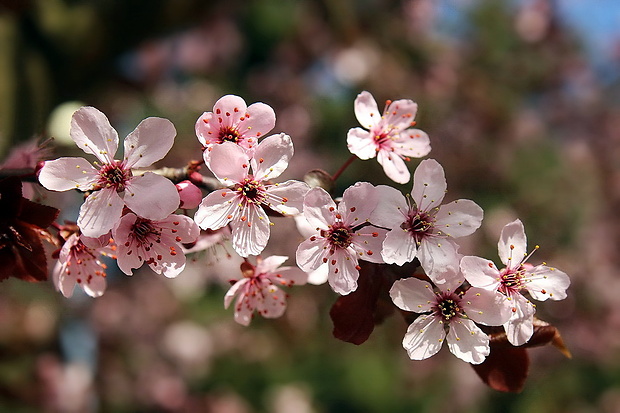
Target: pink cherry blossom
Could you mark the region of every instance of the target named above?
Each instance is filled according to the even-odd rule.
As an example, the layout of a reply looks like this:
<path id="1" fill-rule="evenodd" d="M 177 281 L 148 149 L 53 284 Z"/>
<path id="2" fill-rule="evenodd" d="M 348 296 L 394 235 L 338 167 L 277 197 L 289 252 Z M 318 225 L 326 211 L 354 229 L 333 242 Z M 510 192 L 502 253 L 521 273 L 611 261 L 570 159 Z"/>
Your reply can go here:
<path id="1" fill-rule="evenodd" d="M 483 210 L 471 200 L 458 200 L 441 206 L 447 186 L 443 168 L 438 162 L 432 159 L 428 159 L 421 162 L 415 172 L 413 186 L 410 197 L 405 198 L 400 191 L 388 186 L 378 186 L 379 202 L 371 218 L 372 224 L 391 229 L 384 240 L 382 255 L 386 263 L 401 265 L 417 257 L 425 271 L 435 283 L 440 284 L 444 282 L 442 274 L 448 270 L 450 266 L 458 267 L 458 245 L 454 239 L 472 234 L 480 225 L 483 218 Z M 459 268 L 452 268 L 453 272 Z"/>
<path id="2" fill-rule="evenodd" d="M 404 99 L 392 102 L 388 101 L 382 116 L 379 112 L 376 101 L 369 92 L 365 91 L 357 96 L 354 105 L 355 115 L 362 126 L 367 129 L 353 128 L 349 130 L 347 139 L 348 147 L 351 153 L 362 159 L 370 159 L 376 156 L 378 161 L 382 166 L 387 176 L 395 182 L 403 184 L 409 181 L 410 175 L 405 161 L 412 157 L 420 158 L 428 154 L 431 149 L 429 137 L 426 133 L 418 129 L 410 128 L 416 124 L 413 120 L 417 111 L 417 104 L 410 100 Z"/>
<path id="3" fill-rule="evenodd" d="M 477 288 L 470 288 L 464 293 L 458 289 L 461 282 L 452 273 L 452 280 L 434 289 L 431 283 L 415 278 L 402 279 L 395 282 L 390 291 L 390 295 L 395 305 L 406 311 L 421 313 L 409 327 L 403 340 L 403 346 L 412 360 L 422 360 L 430 357 L 439 352 L 443 343 L 447 338 L 449 350 L 457 357 L 469 363 L 476 364 L 482 363 L 490 353 L 489 338 L 476 324 L 493 325 L 501 325 L 510 318 L 510 309 L 506 297 L 499 293 Z"/>
<path id="4" fill-rule="evenodd" d="M 299 245 L 296 255 L 298 266 L 306 272 L 312 272 L 320 268 L 323 264 L 328 264 L 328 282 L 335 292 L 344 295 L 356 290 L 359 276 L 359 259 L 382 264 L 381 247 L 386 231 L 370 225 L 369 218 L 377 203 L 377 194 L 373 185 L 365 182 L 358 182 L 344 192 L 341 202 L 337 206 L 329 194 L 321 188 L 312 188 L 305 197 L 303 213 L 306 219 L 315 230 L 315 234 Z"/>
<path id="5" fill-rule="evenodd" d="M 198 187 L 188 180 L 185 180 L 180 182 L 175 185 L 179 194 L 180 199 L 180 203 L 179 208 L 186 209 L 191 209 L 195 208 L 199 205 L 202 200 L 202 192 Z"/>
<path id="6" fill-rule="evenodd" d="M 246 260 L 241 266 L 242 278 L 234 283 L 225 296 L 224 300 L 225 308 L 228 308 L 236 296 L 234 317 L 236 322 L 246 326 L 250 324 L 255 311 L 266 318 L 278 318 L 283 314 L 286 308 L 286 295 L 278 286 L 302 285 L 306 283 L 307 275 L 295 267 L 280 267 L 289 258 L 285 256 L 271 256 L 264 259 L 258 257 L 256 267 Z"/>
<path id="7" fill-rule="evenodd" d="M 466 279 L 472 286 L 494 291 L 498 291 L 506 295 L 512 301 L 512 311 L 511 318 L 504 325 L 508 340 L 515 346 L 525 344 L 533 334 L 533 318 L 535 311 L 535 306 L 521 293 L 526 292 L 535 300 L 543 301 L 548 299 L 559 300 L 566 298 L 566 290 L 570 284 L 570 280 L 567 274 L 555 268 L 544 265 L 533 266 L 525 261 L 532 255 L 527 253 L 527 240 L 522 222 L 517 219 L 504 227 L 501 233 L 498 248 L 500 258 L 505 267 L 499 270 L 493 262 L 479 257 L 467 256 L 462 258 L 460 266 Z"/>
<path id="8" fill-rule="evenodd" d="M 200 231 L 198 227 L 192 219 L 182 215 L 172 214 L 162 220 L 150 220 L 139 217 L 131 212 L 122 217 L 120 222 L 113 232 L 113 237 L 118 246 L 117 261 L 119 267 L 126 275 L 132 275 L 132 269 L 139 268 L 146 262 L 155 273 L 171 278 L 175 277 L 185 268 L 186 258 L 183 252 L 181 243 L 190 243 L 196 241 Z"/>
<path id="9" fill-rule="evenodd" d="M 99 240 L 72 233 L 68 238 L 60 251 L 58 260 L 53 270 L 53 281 L 56 288 L 67 298 L 71 297 L 76 284 L 80 286 L 90 297 L 97 297 L 102 296 L 106 288 L 106 265 L 101 261 L 101 256 L 109 256 L 115 258 L 115 246 L 109 243 L 109 236 L 103 236 L 107 242 L 100 243 Z"/>
<path id="10" fill-rule="evenodd" d="M 232 246 L 240 256 L 258 255 L 266 247 L 270 234 L 270 221 L 265 209 L 270 209 L 281 214 L 298 214 L 302 208 L 304 196 L 309 189 L 305 183 L 292 180 L 281 183 L 271 183 L 271 179 L 276 178 L 285 170 L 293 154 L 293 145 L 289 135 L 277 134 L 264 139 L 256 148 L 252 158 L 239 146 L 229 142 L 213 147 L 207 164 L 215 176 L 226 188 L 217 190 L 204 197 L 195 215 L 195 220 L 201 228 L 215 230 L 230 224 L 232 232 Z"/>
<path id="11" fill-rule="evenodd" d="M 258 102 L 247 107 L 245 102 L 240 96 L 226 95 L 221 98 L 214 104 L 213 112 L 205 112 L 198 119 L 195 126 L 196 135 L 204 147 L 210 150 L 213 146 L 226 142 L 232 142 L 246 149 L 251 152 L 256 145 L 259 138 L 271 131 L 275 125 L 275 113 L 271 107 L 263 103 Z"/>
<path id="12" fill-rule="evenodd" d="M 175 128 L 169 120 L 160 118 L 146 118 L 124 140 L 124 157 L 122 161 L 113 159 L 119 144 L 117 132 L 112 128 L 106 116 L 94 107 L 82 107 L 73 114 L 70 134 L 78 147 L 88 154 L 95 155 L 100 163 L 95 162 L 96 168 L 83 158 L 67 157 L 46 161 L 39 175 L 39 182 L 48 189 L 56 191 L 64 191 L 75 189 L 91 192 L 81 207 L 77 224 L 84 235 L 91 237 L 98 237 L 110 231 L 120 220 L 124 205 L 140 216 L 149 219 L 163 219 L 179 207 L 179 196 L 175 187 L 168 179 L 150 172 L 139 175 L 133 175 L 132 168 L 144 168 L 163 158 L 172 147 L 176 133 Z"/>

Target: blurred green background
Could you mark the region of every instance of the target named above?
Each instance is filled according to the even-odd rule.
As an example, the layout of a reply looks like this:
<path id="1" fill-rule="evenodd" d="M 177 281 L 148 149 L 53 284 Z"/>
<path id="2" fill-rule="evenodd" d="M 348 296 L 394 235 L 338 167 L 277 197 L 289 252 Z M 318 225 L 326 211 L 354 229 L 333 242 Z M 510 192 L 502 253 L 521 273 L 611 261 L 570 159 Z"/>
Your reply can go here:
<path id="1" fill-rule="evenodd" d="M 1 0 L 0 5 L 0 160 L 16 144 L 35 137 L 52 138 L 56 155 L 79 154 L 66 139 L 71 111 L 81 104 L 93 105 L 105 113 L 123 138 L 147 115 L 170 118 L 178 130 L 177 145 L 161 164 L 178 167 L 201 156 L 194 130 L 195 120 L 223 94 L 239 94 L 248 102 L 262 101 L 274 107 L 277 117 L 276 131 L 291 134 L 296 148 L 295 160 L 282 177 L 300 179 L 309 169 L 322 168 L 332 173 L 347 159 L 346 132 L 356 125 L 352 102 L 359 91 L 368 90 L 380 101 L 409 97 L 419 103 L 418 126 L 429 134 L 433 148 L 430 156 L 445 166 L 450 199 L 471 198 L 485 209 L 485 220 L 479 232 L 463 241 L 462 252 L 497 260 L 496 241 L 503 225 L 518 217 L 524 222 L 531 247 L 542 246 L 530 262 L 546 261 L 572 276 L 568 300 L 539 304 L 538 315 L 559 328 L 574 359 L 568 360 L 552 347 L 531 349 L 530 377 L 522 394 L 501 394 L 487 388 L 469 367 L 444 350 L 429 360 L 411 363 L 400 343 L 407 326 L 396 316 L 377 327 L 369 341 L 358 347 L 332 338 L 329 309 L 336 297 L 326 285 L 292 288 L 287 313 L 279 320 L 256 319 L 248 329 L 235 324 L 222 302 L 227 280 L 237 276 L 238 264 L 223 248 L 195 256 L 177 280 L 167 280 L 145 270 L 130 278 L 110 270 L 108 292 L 94 301 L 77 291 L 72 299 L 64 299 L 50 283 L 28 284 L 13 279 L 0 284 L 0 412 L 318 412 L 603 412 L 620 413 L 620 154 L 619 33 L 620 11 L 613 1 L 599 1 L 588 11 L 589 2 L 577 0 L 470 1 L 394 0 L 258 0 L 234 1 L 163 0 Z M 354 163 L 339 180 L 339 190 L 359 180 L 390 184 L 375 160 Z M 277 221 L 267 253 L 294 256 L 296 244 L 290 241 L 292 222 Z M 43 201 L 63 208 L 63 219 L 76 219 L 75 200 L 40 194 Z"/>

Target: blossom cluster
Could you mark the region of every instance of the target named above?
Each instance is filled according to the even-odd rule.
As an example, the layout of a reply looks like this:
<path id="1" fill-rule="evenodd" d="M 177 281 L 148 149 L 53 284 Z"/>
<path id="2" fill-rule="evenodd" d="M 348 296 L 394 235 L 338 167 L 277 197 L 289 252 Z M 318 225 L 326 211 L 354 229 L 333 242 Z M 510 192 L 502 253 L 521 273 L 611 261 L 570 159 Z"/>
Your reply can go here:
<path id="1" fill-rule="evenodd" d="M 101 256 L 112 257 L 126 275 L 146 264 L 156 273 L 173 278 L 184 270 L 187 253 L 191 253 L 201 241 L 230 242 L 235 253 L 244 259 L 240 272 L 224 299 L 226 308 L 233 304 L 235 321 L 248 326 L 255 313 L 267 318 L 281 317 L 286 307 L 286 296 L 281 287 L 326 282 L 341 297 L 357 292 L 363 261 L 378 265 L 401 267 L 415 261 L 425 274 L 409 274 L 393 282 L 388 293 L 395 306 L 414 315 L 402 343 L 411 359 L 422 360 L 437 353 L 445 340 L 451 353 L 468 363 L 481 364 L 491 351 L 488 325 L 504 329 L 508 341 L 516 347 L 527 343 L 534 333 L 535 305 L 529 300 L 565 299 L 570 278 L 563 272 L 546 264 L 530 265 L 524 226 L 519 219 L 505 225 L 498 246 L 502 269 L 484 258 L 461 255 L 458 240 L 472 234 L 483 224 L 483 208 L 466 198 L 444 203 L 448 185 L 442 165 L 434 159 L 422 159 L 413 173 L 411 193 L 404 195 L 394 187 L 356 181 L 337 198 L 324 187 L 295 180 L 277 182 L 294 155 L 293 140 L 285 133 L 269 134 L 277 123 L 274 110 L 262 102 L 247 106 L 241 97 L 229 95 L 220 98 L 212 109 L 199 117 L 194 128 L 203 153 L 201 161 L 217 181 L 216 187 L 200 187 L 193 168 L 193 181 L 174 182 L 151 167 L 172 149 L 176 131 L 170 120 L 158 118 L 145 119 L 125 138 L 123 157 L 115 158 L 120 139 L 104 114 L 92 107 L 82 107 L 72 116 L 71 135 L 77 146 L 97 159 L 93 164 L 83 158 L 69 157 L 46 161 L 37 176 L 42 186 L 53 191 L 81 190 L 86 195 L 77 218 L 77 230 L 65 236 L 53 274 L 54 284 L 68 298 L 77 283 L 93 298 L 104 293 L 106 266 Z M 346 142 L 351 153 L 360 160 L 376 158 L 388 178 L 401 185 L 412 181 L 406 161 L 430 154 L 430 136 L 415 127 L 416 103 L 407 99 L 388 101 L 382 113 L 370 92 L 361 92 L 354 101 L 354 112 L 362 127 L 350 128 Z M 270 240 L 274 217 L 294 217 L 304 239 L 297 247 L 294 266 L 283 266 L 289 257 L 277 255 L 261 257 Z"/>

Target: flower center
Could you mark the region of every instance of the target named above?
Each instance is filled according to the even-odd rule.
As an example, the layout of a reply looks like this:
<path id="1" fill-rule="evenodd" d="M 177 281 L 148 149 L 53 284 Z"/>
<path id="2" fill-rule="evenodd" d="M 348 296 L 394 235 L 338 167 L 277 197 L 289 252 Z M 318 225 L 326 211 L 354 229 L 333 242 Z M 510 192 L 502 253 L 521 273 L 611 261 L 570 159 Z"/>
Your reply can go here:
<path id="1" fill-rule="evenodd" d="M 405 230 L 410 231 L 412 236 L 419 242 L 427 235 L 431 234 L 434 224 L 434 220 L 432 216 L 425 212 L 414 210 L 414 212 L 409 214 L 407 221 L 401 224 L 401 228 Z"/>
<path id="2" fill-rule="evenodd" d="M 328 239 L 332 247 L 342 248 L 342 249 L 346 248 L 351 244 L 352 240 L 352 232 L 346 227 L 341 224 L 339 226 L 335 226 L 328 230 L 326 238 Z"/>
<path id="3" fill-rule="evenodd" d="M 458 299 L 451 294 L 448 296 L 440 296 L 440 297 L 437 303 L 436 311 L 441 314 L 444 320 L 448 321 L 452 318 L 459 315 L 461 313 L 461 309 L 459 305 Z"/>
<path id="4" fill-rule="evenodd" d="M 240 134 L 236 128 L 228 126 L 229 127 L 222 127 L 220 130 L 219 137 L 220 143 L 228 141 L 229 142 L 238 143 L 239 137 L 240 139 Z"/>
<path id="5" fill-rule="evenodd" d="M 264 189 L 260 182 L 254 180 L 250 178 L 246 178 L 236 189 L 241 192 L 247 201 L 252 203 L 259 204 L 265 200 Z"/>
<path id="6" fill-rule="evenodd" d="M 118 192 L 122 192 L 125 188 L 125 186 L 131 175 L 130 171 L 123 168 L 120 162 L 116 161 L 112 164 L 106 164 L 101 167 L 99 173 L 98 185 L 105 188 L 114 187 Z"/>
<path id="7" fill-rule="evenodd" d="M 154 235 L 158 238 L 161 234 L 161 231 L 157 230 L 152 224 L 149 220 L 138 218 L 132 227 L 132 231 L 134 238 L 140 242 L 145 242 L 150 235 Z"/>
<path id="8" fill-rule="evenodd" d="M 525 268 L 522 264 L 520 267 L 515 270 L 505 268 L 500 271 L 500 283 L 501 281 L 500 289 L 503 293 L 516 292 L 520 290 L 523 285 L 523 281 L 525 274 Z"/>

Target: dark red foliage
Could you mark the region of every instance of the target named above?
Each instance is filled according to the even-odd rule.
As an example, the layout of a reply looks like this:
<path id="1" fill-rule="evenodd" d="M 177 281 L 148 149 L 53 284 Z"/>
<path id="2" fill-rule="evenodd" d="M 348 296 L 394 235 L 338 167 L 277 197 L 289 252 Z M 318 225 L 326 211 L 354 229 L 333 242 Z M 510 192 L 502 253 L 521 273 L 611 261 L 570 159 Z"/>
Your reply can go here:
<path id="1" fill-rule="evenodd" d="M 393 281 L 385 272 L 386 266 L 362 261 L 361 266 L 357 290 L 347 295 L 339 297 L 330 310 L 330 315 L 334 325 L 333 334 L 338 339 L 358 345 L 363 343 L 367 340 L 374 329 L 375 324 L 381 322 L 385 316 L 393 311 L 393 305 L 382 305 L 381 297 L 386 297 Z"/>
<path id="2" fill-rule="evenodd" d="M 19 178 L 12 177 L 0 180 L 0 281 L 10 277 L 15 277 L 30 282 L 47 280 L 47 262 L 41 238 L 48 238 L 47 227 L 51 225 L 56 218 L 59 211 L 55 208 L 38 204 L 27 199 L 22 196 L 22 184 Z"/>

